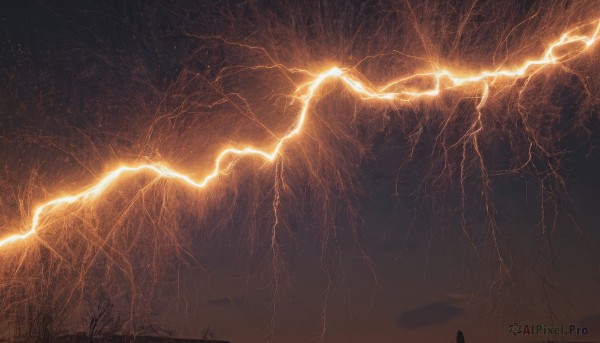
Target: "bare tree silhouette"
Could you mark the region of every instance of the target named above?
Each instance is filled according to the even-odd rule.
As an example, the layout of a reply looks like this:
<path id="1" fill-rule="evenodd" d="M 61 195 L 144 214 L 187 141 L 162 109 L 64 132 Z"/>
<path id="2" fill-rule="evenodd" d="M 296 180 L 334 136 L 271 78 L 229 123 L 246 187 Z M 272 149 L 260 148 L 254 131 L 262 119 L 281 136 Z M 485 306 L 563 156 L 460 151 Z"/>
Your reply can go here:
<path id="1" fill-rule="evenodd" d="M 66 333 L 64 318 L 64 313 L 52 310 L 46 307 L 30 304 L 27 308 L 25 315 L 17 315 L 15 319 L 15 331 L 14 340 L 19 341 L 37 343 L 50 343 L 54 338 Z"/>
<path id="2" fill-rule="evenodd" d="M 208 326 L 203 329 L 202 334 L 200 338 L 203 341 L 211 342 L 217 339 L 217 336 L 215 330 L 209 326 Z"/>
<path id="3" fill-rule="evenodd" d="M 101 295 L 94 306 L 92 306 L 89 316 L 89 323 L 87 331 L 87 335 L 90 343 L 94 342 L 98 339 L 108 335 L 113 335 L 119 332 L 123 325 L 119 314 L 116 313 L 114 306 L 110 298 L 105 295 Z"/>

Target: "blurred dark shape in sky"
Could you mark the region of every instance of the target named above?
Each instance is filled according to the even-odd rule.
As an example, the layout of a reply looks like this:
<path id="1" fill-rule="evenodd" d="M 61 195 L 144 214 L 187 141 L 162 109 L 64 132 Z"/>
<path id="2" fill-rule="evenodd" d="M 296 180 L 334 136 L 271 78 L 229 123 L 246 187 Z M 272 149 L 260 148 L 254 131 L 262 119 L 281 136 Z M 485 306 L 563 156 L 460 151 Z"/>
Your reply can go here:
<path id="1" fill-rule="evenodd" d="M 464 310 L 446 302 L 436 302 L 406 311 L 396 319 L 396 323 L 401 326 L 412 329 L 430 325 L 443 323 L 463 313 Z"/>

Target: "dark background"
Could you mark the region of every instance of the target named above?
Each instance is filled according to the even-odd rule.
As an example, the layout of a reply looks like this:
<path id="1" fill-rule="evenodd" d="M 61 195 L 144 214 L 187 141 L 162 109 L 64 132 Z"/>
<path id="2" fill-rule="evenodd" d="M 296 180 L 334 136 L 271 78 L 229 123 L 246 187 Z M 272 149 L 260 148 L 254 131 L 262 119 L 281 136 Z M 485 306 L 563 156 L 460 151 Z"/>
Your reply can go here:
<path id="1" fill-rule="evenodd" d="M 498 263 L 488 239 L 490 232 L 476 184 L 477 172 L 467 181 L 469 194 L 468 221 L 481 250 L 476 255 L 461 232 L 460 195 L 455 174 L 440 185 L 422 186 L 429 166 L 440 162 L 428 160 L 436 148 L 432 143 L 440 129 L 434 114 L 415 106 L 413 114 L 428 113 L 433 123 L 416 123 L 393 118 L 404 114 L 403 110 L 385 110 L 390 123 L 366 122 L 358 130 L 369 131 L 371 126 L 385 127 L 368 134 L 368 154 L 355 165 L 363 192 L 353 200 L 360 213 L 357 234 L 341 233 L 336 248 L 323 254 L 321 238 L 311 238 L 319 220 L 306 221 L 294 244 L 285 245 L 288 286 L 275 307 L 269 256 L 258 257 L 250 263 L 240 257 L 231 236 L 244 221 L 230 224 L 229 236 L 216 238 L 208 245 L 200 239 L 191 244 L 209 274 L 195 267 L 165 270 L 166 280 L 177 274 L 177 289 L 168 286 L 155 300 L 153 317 L 176 336 L 197 337 L 205 326 L 214 327 L 219 337 L 234 342 L 262 341 L 271 335 L 276 342 L 304 342 L 324 339 L 329 342 L 396 341 L 448 342 L 460 328 L 469 342 L 503 342 L 520 341 L 508 333 L 508 325 L 514 321 L 549 325 L 577 323 L 587 326 L 594 339 L 600 339 L 600 310 L 598 257 L 600 168 L 598 117 L 595 107 L 581 101 L 579 83 L 563 76 L 553 93 L 561 120 L 545 127 L 558 138 L 551 144 L 561 153 L 560 162 L 543 160 L 534 170 L 494 177 L 492 185 L 503 251 L 510 266 L 510 275 L 498 274 Z M 382 2 L 351 3 L 185 2 L 51 2 L 21 1 L 0 5 L 0 161 L 4 176 L 0 206 L 13 207 L 11 195 L 32 182 L 50 187 L 79 187 L 106 168 L 105 161 L 143 156 L 184 162 L 194 159 L 178 153 L 164 130 L 158 143 L 142 142 L 148 123 L 195 95 L 184 91 L 181 74 L 196 73 L 211 81 L 223 67 L 257 60 L 252 49 L 230 49 L 218 37 L 255 46 L 262 45 L 276 61 L 308 68 L 335 61 L 348 66 L 373 53 L 396 49 L 413 33 L 386 26 L 389 20 L 411 17 L 406 3 Z M 474 61 L 487 42 L 466 38 L 453 48 L 440 44 L 438 53 L 451 61 Z M 536 11 L 550 18 L 567 2 L 537 3 L 520 1 L 508 11 L 514 24 Z M 540 181 L 549 165 L 558 165 L 567 185 L 564 189 L 551 182 L 547 186 L 552 203 L 541 203 Z M 411 149 L 407 127 L 424 127 L 423 140 L 409 164 L 405 159 Z M 416 13 L 434 18 L 452 16 L 439 8 L 469 8 L 462 2 L 444 2 L 433 15 L 414 4 Z M 511 158 L 513 151 L 499 142 L 489 152 L 489 165 Z M 382 64 L 369 65 L 363 73 L 376 84 L 390 71 Z M 512 26 L 491 21 L 491 12 L 482 11 L 481 31 Z M 542 232 L 541 210 L 556 214 L 556 228 Z M 298 34 L 286 44 L 303 47 L 285 49 L 287 35 L 262 21 L 280 24 Z M 583 70 L 597 70 L 596 51 L 591 51 Z M 377 43 L 358 42 L 354 40 L 377 40 L 375 33 L 392 33 Z M 232 87 L 252 87 L 255 83 L 239 78 Z M 167 95 L 175 88 L 180 97 Z M 490 1 L 476 7 L 495 6 Z M 193 134 L 179 130 L 181 137 Z M 250 199 L 240 199 L 240 208 Z"/>

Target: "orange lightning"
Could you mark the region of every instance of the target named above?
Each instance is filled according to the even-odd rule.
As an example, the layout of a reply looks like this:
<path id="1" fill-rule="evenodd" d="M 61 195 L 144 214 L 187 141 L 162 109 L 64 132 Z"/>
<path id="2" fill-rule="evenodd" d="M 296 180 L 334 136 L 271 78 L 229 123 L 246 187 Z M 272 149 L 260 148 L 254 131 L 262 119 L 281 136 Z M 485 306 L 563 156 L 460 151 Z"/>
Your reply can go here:
<path id="1" fill-rule="evenodd" d="M 40 219 L 50 216 L 57 209 L 67 205 L 93 199 L 103 194 L 107 188 L 119 180 L 122 175 L 149 172 L 166 179 L 173 179 L 193 188 L 204 188 L 218 176 L 232 167 L 233 162 L 223 163 L 228 158 L 240 158 L 244 156 L 256 156 L 270 162 L 276 159 L 286 142 L 301 133 L 308 116 L 309 109 L 315 96 L 322 85 L 328 80 L 340 80 L 347 88 L 363 98 L 393 102 L 408 102 L 423 97 L 434 97 L 439 95 L 443 90 L 471 85 L 481 86 L 481 98 L 477 108 L 482 109 L 489 94 L 489 85 L 499 79 L 516 79 L 531 75 L 535 72 L 547 66 L 565 62 L 578 56 L 596 43 L 600 32 L 600 19 L 570 30 L 562 34 L 559 39 L 549 44 L 543 54 L 538 59 L 531 59 L 514 68 L 502 68 L 487 70 L 469 75 L 446 69 L 439 69 L 429 72 L 415 74 L 397 79 L 379 88 L 366 85 L 348 69 L 335 67 L 319 74 L 311 74 L 315 78 L 298 87 L 294 93 L 303 103 L 293 127 L 269 149 L 262 149 L 251 146 L 224 149 L 216 157 L 212 171 L 199 180 L 195 180 L 162 164 L 145 164 L 134 166 L 120 166 L 112 171 L 92 185 L 77 194 L 55 198 L 37 207 L 34 211 L 28 225 L 20 230 L 22 233 L 10 235 L 0 240 L 0 249 L 10 244 L 24 240 L 33 235 L 41 228 Z M 422 89 L 412 89 L 405 86 L 407 82 L 421 77 L 430 78 L 433 82 L 433 87 Z M 582 34 L 586 29 L 589 34 Z"/>

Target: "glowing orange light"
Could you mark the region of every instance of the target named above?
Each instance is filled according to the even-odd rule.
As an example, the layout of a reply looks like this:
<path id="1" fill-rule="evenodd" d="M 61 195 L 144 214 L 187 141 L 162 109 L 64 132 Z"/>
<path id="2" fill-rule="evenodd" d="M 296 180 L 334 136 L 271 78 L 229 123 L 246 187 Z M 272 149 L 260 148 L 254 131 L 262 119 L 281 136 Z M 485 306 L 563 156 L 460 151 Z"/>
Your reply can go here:
<path id="1" fill-rule="evenodd" d="M 577 56 L 596 43 L 600 32 L 600 19 L 564 32 L 559 39 L 549 44 L 540 58 L 528 60 L 516 68 L 487 70 L 471 75 L 460 74 L 446 69 L 442 69 L 426 73 L 420 73 L 397 79 L 380 88 L 367 86 L 353 75 L 351 70 L 334 67 L 315 76 L 313 80 L 297 88 L 295 93 L 302 100 L 302 107 L 293 126 L 287 134 L 282 137 L 269 149 L 262 149 L 250 146 L 239 148 L 226 148 L 217 155 L 212 171 L 197 181 L 186 175 L 169 168 L 162 164 L 144 164 L 136 166 L 121 166 L 110 172 L 91 186 L 76 194 L 53 199 L 37 207 L 34 211 L 29 226 L 22 229 L 22 233 L 10 235 L 0 240 L 0 248 L 18 241 L 22 241 L 35 234 L 40 227 L 40 219 L 45 215 L 50 215 L 52 210 L 62 206 L 90 199 L 102 195 L 104 191 L 124 174 L 130 173 L 151 172 L 162 178 L 173 179 L 193 188 L 204 188 L 220 174 L 229 169 L 230 165 L 222 166 L 224 160 L 229 157 L 256 156 L 270 162 L 276 159 L 285 143 L 301 133 L 308 115 L 308 111 L 314 97 L 322 84 L 329 79 L 338 79 L 356 94 L 366 99 L 407 102 L 423 97 L 437 97 L 444 89 L 460 87 L 470 84 L 481 85 L 481 99 L 477 107 L 478 111 L 484 106 L 489 93 L 489 84 L 501 78 L 520 78 L 539 70 L 546 66 L 564 62 Z M 419 90 L 402 89 L 404 83 L 419 77 L 427 77 L 433 80 L 433 87 Z M 591 33 L 587 35 L 578 34 L 581 30 L 588 27 L 592 28 Z M 557 52 L 560 48 L 565 49 L 563 53 Z"/>

